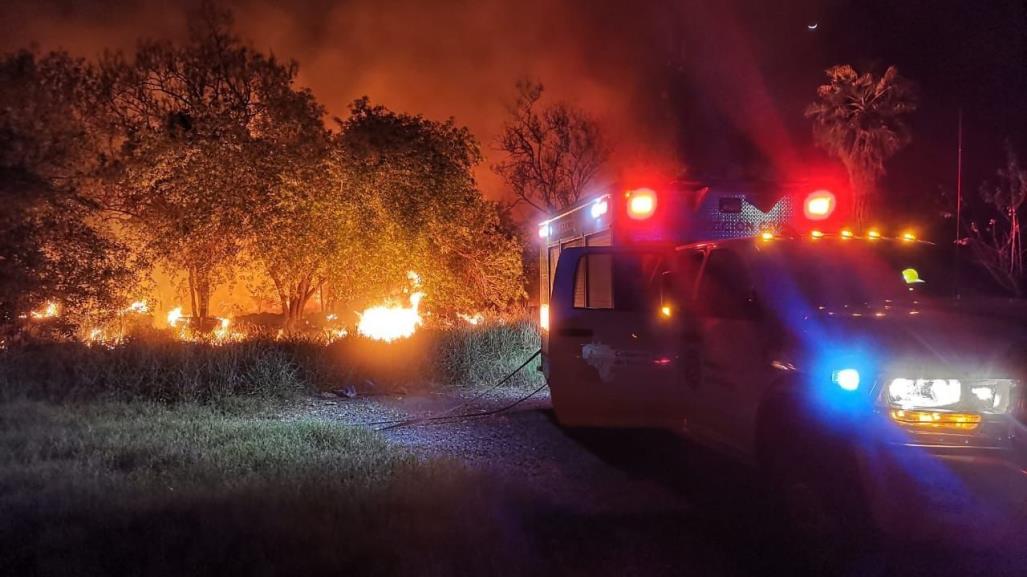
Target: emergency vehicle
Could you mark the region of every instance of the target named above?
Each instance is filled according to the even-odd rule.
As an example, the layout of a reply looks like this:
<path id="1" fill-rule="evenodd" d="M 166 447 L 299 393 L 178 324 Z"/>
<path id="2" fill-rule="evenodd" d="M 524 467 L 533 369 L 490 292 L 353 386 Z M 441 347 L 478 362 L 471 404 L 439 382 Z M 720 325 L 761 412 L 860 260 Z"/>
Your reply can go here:
<path id="1" fill-rule="evenodd" d="M 913 232 L 845 229 L 846 205 L 833 190 L 807 182 L 763 185 L 689 182 L 659 189 L 637 188 L 602 194 L 539 224 L 543 367 L 558 422 L 571 427 L 654 427 L 670 429 L 765 469 L 784 491 L 797 491 L 823 508 L 859 506 L 882 528 L 921 531 L 940 517 L 972 508 L 974 515 L 958 517 L 964 528 L 990 519 L 1004 523 L 1027 510 L 1027 437 L 1024 380 L 1027 375 L 1027 312 L 1022 303 L 994 294 L 981 275 L 964 274 L 958 287 L 951 252 L 917 238 Z"/>

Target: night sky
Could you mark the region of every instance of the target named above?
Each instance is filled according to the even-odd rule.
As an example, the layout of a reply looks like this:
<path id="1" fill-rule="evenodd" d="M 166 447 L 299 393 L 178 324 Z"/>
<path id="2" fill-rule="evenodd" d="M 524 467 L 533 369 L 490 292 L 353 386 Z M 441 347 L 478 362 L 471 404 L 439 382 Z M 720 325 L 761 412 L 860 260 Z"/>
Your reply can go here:
<path id="1" fill-rule="evenodd" d="M 452 116 L 473 129 L 493 157 L 491 145 L 518 78 L 539 77 L 555 97 L 573 100 L 604 119 L 616 145 L 615 170 L 641 163 L 668 166 L 685 165 L 693 172 L 723 173 L 777 154 L 804 162 L 821 162 L 822 155 L 811 149 L 809 122 L 801 116 L 828 66 L 842 62 L 879 72 L 892 63 L 919 87 L 921 108 L 913 119 L 914 143 L 891 162 L 885 188 L 917 205 L 930 205 L 940 189 L 954 187 L 957 110 L 964 110 L 966 163 L 965 191 L 975 196 L 979 182 L 1001 164 L 1006 138 L 1027 158 L 1027 6 L 1023 0 L 799 0 L 791 2 L 747 2 L 544 0 L 507 1 L 441 0 L 299 0 L 286 7 L 259 0 L 226 2 L 235 12 L 239 33 L 257 47 L 300 62 L 302 83 L 311 87 L 333 115 L 344 114 L 348 101 L 365 94 L 387 106 L 436 118 Z M 139 37 L 180 38 L 184 33 L 186 12 L 196 2 L 177 5 L 145 0 L 7 0 L 0 9 L 0 49 L 11 50 L 34 43 L 42 49 L 61 47 L 88 57 L 107 49 L 130 50 Z M 499 182 L 484 169 L 479 174 L 487 193 L 499 195 Z"/>

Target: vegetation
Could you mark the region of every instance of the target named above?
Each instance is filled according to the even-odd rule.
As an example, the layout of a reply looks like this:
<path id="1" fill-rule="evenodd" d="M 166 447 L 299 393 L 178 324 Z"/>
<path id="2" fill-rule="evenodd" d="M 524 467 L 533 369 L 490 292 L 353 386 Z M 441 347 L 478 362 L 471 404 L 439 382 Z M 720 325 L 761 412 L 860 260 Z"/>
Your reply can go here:
<path id="1" fill-rule="evenodd" d="M 357 310 L 409 289 L 408 273 L 417 271 L 434 313 L 441 318 L 480 311 L 503 312 L 522 303 L 524 296 L 519 240 L 495 203 L 483 199 L 472 172 L 483 159 L 476 141 L 466 128 L 391 111 L 362 99 L 353 104 L 349 118 L 337 120 L 334 133 L 323 124 L 324 109 L 311 92 L 296 86 L 297 65 L 254 50 L 232 33 L 231 15 L 206 2 L 192 17 L 186 42 L 145 41 L 129 56 L 113 52 L 92 63 L 60 53 L 39 56 L 25 51 L 0 59 L 0 193 L 13 209 L 0 220 L 0 238 L 17 257 L 0 261 L 4 273 L 0 293 L 0 325 L 10 327 L 18 317 L 52 300 L 67 308 L 112 315 L 123 308 L 144 274 L 156 266 L 183 274 L 187 280 L 191 328 L 209 332 L 218 326 L 209 301 L 216 286 L 244 279 L 255 292 L 279 302 L 286 331 L 297 327 L 315 293 L 321 297 L 322 313 Z M 71 328 L 78 319 L 61 315 Z"/>
<path id="2" fill-rule="evenodd" d="M 504 125 L 497 146 L 507 157 L 493 168 L 505 181 L 518 200 L 545 214 L 552 214 L 577 203 L 588 185 L 609 157 L 610 149 L 597 122 L 583 111 L 569 104 L 561 102 L 544 106 L 540 103 L 543 92 L 543 84 L 524 81 L 517 84 L 518 97 L 511 111 L 511 117 Z"/>
<path id="3" fill-rule="evenodd" d="M 97 146 L 92 120 L 81 107 L 84 96 L 95 87 L 84 62 L 59 52 L 40 57 L 25 51 L 0 57 L 0 205 L 0 247 L 0 337 L 25 314 L 43 307 L 49 299 L 60 301 L 64 320 L 71 321 L 95 310 L 117 308 L 123 302 L 125 289 L 132 283 L 134 271 L 127 246 L 112 237 L 102 223 L 99 208 L 89 197 L 82 173 L 94 169 Z"/>
<path id="4" fill-rule="evenodd" d="M 1021 223 L 1027 202 L 1027 170 L 1021 166 L 1017 157 L 1010 146 L 1007 150 L 1006 165 L 996 171 L 996 181 L 983 183 L 980 189 L 982 199 L 991 210 L 991 216 L 983 223 L 972 222 L 970 228 L 971 235 L 967 241 L 976 259 L 991 275 L 998 284 L 1013 294 L 1023 297 L 1027 290 L 1024 261 L 1027 256 L 1027 248 L 1023 243 Z"/>
<path id="5" fill-rule="evenodd" d="M 869 72 L 860 74 L 850 65 L 838 65 L 827 70 L 828 83 L 817 88 L 817 100 L 808 107 L 805 114 L 813 120 L 813 136 L 818 145 L 840 160 L 847 170 L 853 195 L 853 209 L 857 226 L 861 229 L 869 224 L 880 178 L 885 174 L 885 162 L 912 140 L 906 118 L 917 106 L 911 84 L 892 65 L 879 77 Z"/>
<path id="6" fill-rule="evenodd" d="M 231 412 L 195 405 L 170 408 L 145 404 L 85 404 L 71 408 L 31 402 L 0 404 L 0 567 L 9 575 L 68 575 L 143 574 L 156 575 L 289 574 L 319 572 L 401 575 L 497 574 L 515 552 L 494 546 L 505 530 L 494 513 L 498 503 L 490 486 L 452 462 L 422 462 L 369 431 L 309 420 L 275 421 L 248 410 Z"/>
<path id="7" fill-rule="evenodd" d="M 361 394 L 379 394 L 397 390 L 423 390 L 429 387 L 490 385 L 510 373 L 539 348 L 537 329 L 527 322 L 420 331 L 413 338 L 388 344 L 354 336 L 327 344 L 323 340 L 296 337 L 277 340 L 267 336 L 217 344 L 181 341 L 162 331 L 134 337 L 115 347 L 93 346 L 75 342 L 39 342 L 0 349 L 0 401 L 25 398 L 63 403 L 107 399 L 169 403 L 205 402 L 224 406 L 249 399 L 261 401 L 287 400 L 299 394 L 352 388 Z M 514 385 L 538 382 L 537 361 L 521 371 L 510 383 Z"/>

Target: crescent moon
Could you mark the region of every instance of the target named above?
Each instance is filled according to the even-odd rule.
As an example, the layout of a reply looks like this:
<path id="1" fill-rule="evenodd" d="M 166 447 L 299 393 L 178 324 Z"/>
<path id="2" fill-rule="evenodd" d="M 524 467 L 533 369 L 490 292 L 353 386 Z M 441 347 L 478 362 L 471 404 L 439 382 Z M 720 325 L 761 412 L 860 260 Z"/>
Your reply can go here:
<path id="1" fill-rule="evenodd" d="M 807 27 L 809 30 L 815 30 L 818 28 L 819 24 L 818 22 L 815 22 L 808 24 Z"/>

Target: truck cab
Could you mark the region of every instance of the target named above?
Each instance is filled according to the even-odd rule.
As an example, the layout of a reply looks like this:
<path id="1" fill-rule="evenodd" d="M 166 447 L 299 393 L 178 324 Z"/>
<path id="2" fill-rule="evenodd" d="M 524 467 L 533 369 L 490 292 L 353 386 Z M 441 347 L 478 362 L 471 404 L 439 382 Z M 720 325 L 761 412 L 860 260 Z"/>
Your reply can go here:
<path id="1" fill-rule="evenodd" d="M 951 254 L 906 232 L 890 237 L 872 229 L 861 235 L 844 228 L 832 234 L 815 228 L 799 234 L 764 231 L 756 235 L 678 243 L 564 247 L 554 272 L 544 342 L 544 365 L 556 418 L 566 426 L 611 427 L 655 427 L 675 431 L 754 465 L 792 473 L 828 467 L 859 480 L 879 524 L 894 528 L 914 518 L 896 508 L 896 502 L 919 509 L 950 509 L 953 499 L 971 507 L 977 520 L 988 510 L 1018 522 L 1027 505 L 1027 413 L 1023 396 L 1027 365 L 1027 307 L 994 291 L 980 275 L 967 274 L 957 283 Z M 827 466 L 843 454 L 846 463 Z"/>

